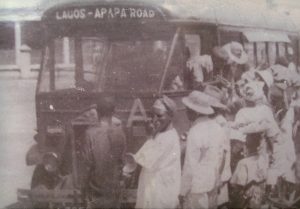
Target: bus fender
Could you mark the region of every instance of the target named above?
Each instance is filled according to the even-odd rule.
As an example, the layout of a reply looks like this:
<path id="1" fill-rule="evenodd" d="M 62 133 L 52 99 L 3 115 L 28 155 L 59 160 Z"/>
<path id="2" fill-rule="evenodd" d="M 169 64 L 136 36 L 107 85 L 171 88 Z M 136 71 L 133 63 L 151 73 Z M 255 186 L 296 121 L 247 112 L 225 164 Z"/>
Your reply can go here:
<path id="1" fill-rule="evenodd" d="M 26 163 L 28 166 L 40 164 L 42 162 L 42 158 L 43 154 L 40 152 L 37 144 L 32 145 L 31 147 L 26 154 Z"/>

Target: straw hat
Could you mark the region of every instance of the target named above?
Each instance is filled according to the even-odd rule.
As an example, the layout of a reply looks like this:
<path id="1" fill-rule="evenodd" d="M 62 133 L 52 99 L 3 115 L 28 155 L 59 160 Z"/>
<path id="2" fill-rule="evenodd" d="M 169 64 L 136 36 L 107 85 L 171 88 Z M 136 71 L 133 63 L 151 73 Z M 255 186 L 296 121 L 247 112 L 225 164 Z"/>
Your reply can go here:
<path id="1" fill-rule="evenodd" d="M 245 64 L 248 60 L 248 56 L 246 52 L 244 51 L 243 47 L 240 43 L 236 42 L 231 42 L 223 46 L 223 49 L 225 49 L 229 56 L 230 60 L 238 64 Z"/>
<path id="2" fill-rule="evenodd" d="M 223 100 L 224 96 L 224 92 L 217 87 L 216 86 L 208 85 L 207 85 L 204 90 L 204 93 L 211 97 L 209 101 L 209 104 L 213 107 L 223 109 L 227 109 L 227 108 L 221 101 Z"/>
<path id="3" fill-rule="evenodd" d="M 273 76 L 271 72 L 268 70 L 262 70 L 260 71 L 256 71 L 255 74 L 256 75 L 258 76 L 264 81 L 268 88 L 272 87 L 271 86 L 274 82 Z"/>
<path id="4" fill-rule="evenodd" d="M 210 97 L 207 95 L 201 92 L 197 91 L 192 91 L 188 96 L 183 98 L 182 101 L 184 105 L 190 109 L 191 109 L 196 112 L 199 113 L 207 115 L 213 114 L 215 112 L 209 104 Z"/>
<path id="5" fill-rule="evenodd" d="M 274 83 L 278 88 L 283 89 L 283 90 L 287 88 L 291 79 L 290 80 L 290 76 L 288 68 L 287 68 L 281 65 L 277 64 L 272 66 L 271 65 L 270 69 L 272 73 L 274 79 Z"/>

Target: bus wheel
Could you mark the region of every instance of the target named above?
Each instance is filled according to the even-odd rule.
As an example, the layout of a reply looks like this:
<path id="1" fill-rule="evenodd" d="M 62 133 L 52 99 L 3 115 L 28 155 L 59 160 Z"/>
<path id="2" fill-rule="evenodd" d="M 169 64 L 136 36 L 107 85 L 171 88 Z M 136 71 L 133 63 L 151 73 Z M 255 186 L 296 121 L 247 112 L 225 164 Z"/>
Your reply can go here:
<path id="1" fill-rule="evenodd" d="M 33 189 L 39 186 L 43 186 L 47 188 L 48 189 L 52 189 L 56 186 L 58 177 L 54 174 L 47 171 L 45 169 L 43 165 L 37 165 L 35 169 L 34 170 L 31 182 L 31 189 Z"/>

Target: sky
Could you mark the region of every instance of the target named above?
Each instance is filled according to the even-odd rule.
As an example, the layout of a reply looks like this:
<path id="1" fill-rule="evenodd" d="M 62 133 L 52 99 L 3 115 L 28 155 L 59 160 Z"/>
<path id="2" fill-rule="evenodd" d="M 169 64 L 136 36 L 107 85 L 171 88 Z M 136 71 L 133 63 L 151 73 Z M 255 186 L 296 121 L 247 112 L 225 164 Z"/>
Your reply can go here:
<path id="1" fill-rule="evenodd" d="M 25 8 L 30 7 L 35 7 L 39 4 L 40 0 L 0 0 L 0 8 L 18 8 L 27 7 Z"/>

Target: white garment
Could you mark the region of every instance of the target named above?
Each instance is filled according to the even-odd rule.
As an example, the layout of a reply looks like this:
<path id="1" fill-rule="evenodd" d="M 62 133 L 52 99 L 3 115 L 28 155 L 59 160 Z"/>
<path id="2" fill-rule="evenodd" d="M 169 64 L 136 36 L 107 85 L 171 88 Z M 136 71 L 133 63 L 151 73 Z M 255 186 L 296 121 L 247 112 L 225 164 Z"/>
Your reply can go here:
<path id="1" fill-rule="evenodd" d="M 223 183 L 230 180 L 232 173 L 230 165 L 231 157 L 230 137 L 230 130 L 229 125 L 225 118 L 222 116 L 220 115 L 216 117 L 216 122 L 219 123 L 226 133 L 226 136 L 223 143 L 225 154 L 225 161 L 223 170 L 220 177 L 220 181 L 223 185 L 219 188 L 219 192 L 217 198 L 217 202 L 218 206 L 223 204 L 229 201 L 228 185 L 226 182 L 225 184 Z"/>
<path id="2" fill-rule="evenodd" d="M 207 55 L 202 55 L 204 56 L 196 55 L 198 56 L 191 57 L 187 62 L 187 67 L 191 70 L 193 70 L 193 74 L 196 82 L 203 82 L 204 78 L 203 71 L 204 70 L 208 73 L 212 71 L 213 69 L 213 64 L 211 56 Z"/>
<path id="3" fill-rule="evenodd" d="M 159 134 L 153 139 L 148 139 L 134 157 L 136 162 L 142 166 L 142 170 L 139 179 L 137 195 L 136 208 L 175 208 L 178 204 L 178 197 L 180 189 L 181 168 L 180 161 L 180 150 L 179 137 L 177 132 L 174 128 Z"/>
<path id="4" fill-rule="evenodd" d="M 290 62 L 288 66 L 288 68 L 291 74 L 291 76 L 297 75 L 298 74 L 297 70 L 297 66 L 294 64 L 296 63 Z"/>
<path id="5" fill-rule="evenodd" d="M 200 118 L 194 122 L 194 124 L 191 128 L 188 133 L 187 140 L 187 146 L 185 159 L 182 178 L 181 187 L 181 195 L 185 195 L 189 193 L 196 194 L 206 193 L 211 191 L 217 187 L 219 177 L 220 159 L 220 153 L 222 153 L 224 146 L 223 147 L 224 138 L 226 138 L 226 133 L 222 127 L 215 120 L 204 117 L 205 118 Z"/>
<path id="6" fill-rule="evenodd" d="M 272 111 L 271 108 L 266 105 L 262 104 L 261 105 L 257 105 L 253 107 L 245 107 L 239 110 L 235 118 L 234 124 L 232 124 L 233 128 L 237 129 L 243 133 L 245 134 L 258 132 L 265 131 L 268 137 L 272 137 L 277 135 L 281 132 L 280 131 L 279 127 L 276 122 Z"/>
<path id="7" fill-rule="evenodd" d="M 268 179 L 267 183 L 272 185 L 276 184 L 278 177 L 281 176 L 286 180 L 292 183 L 296 183 L 295 169 L 294 171 L 293 166 L 296 161 L 296 156 L 295 145 L 292 137 L 294 118 L 294 109 L 292 106 L 287 112 L 285 116 L 281 122 L 281 126 L 282 132 L 277 138 L 279 139 L 273 145 L 273 155 L 274 162 L 272 163 L 268 172 Z"/>

